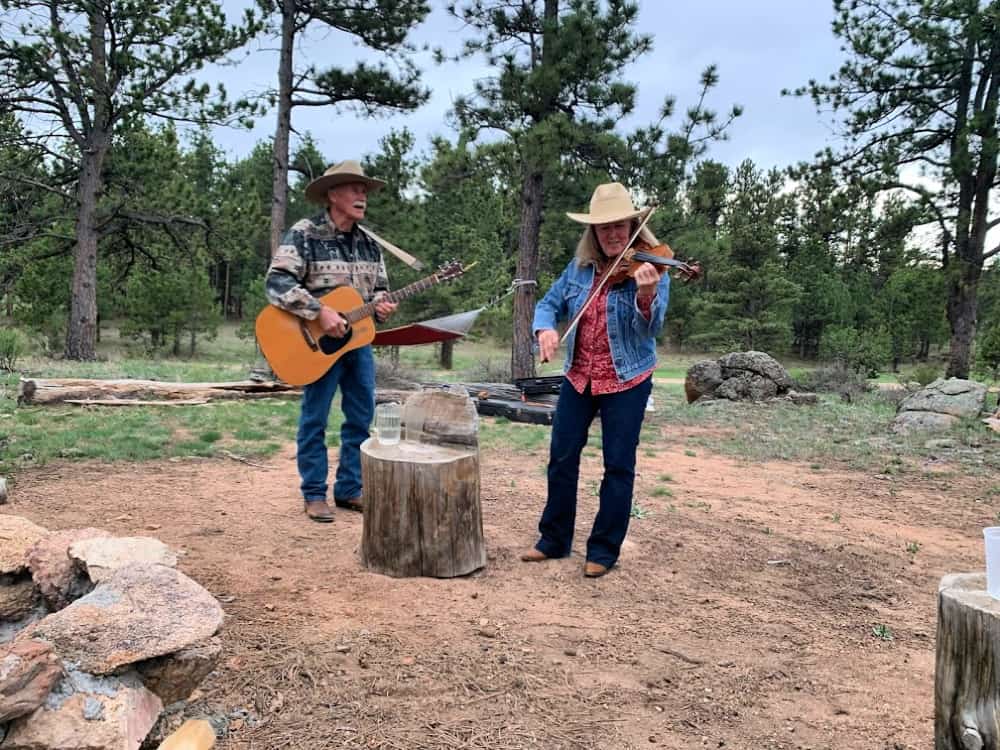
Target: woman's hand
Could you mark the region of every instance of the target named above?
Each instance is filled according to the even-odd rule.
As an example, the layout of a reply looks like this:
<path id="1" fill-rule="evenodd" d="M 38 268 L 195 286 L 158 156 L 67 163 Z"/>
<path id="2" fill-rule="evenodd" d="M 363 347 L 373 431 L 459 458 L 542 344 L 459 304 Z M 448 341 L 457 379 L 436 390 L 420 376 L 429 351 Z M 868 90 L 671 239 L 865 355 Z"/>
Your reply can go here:
<path id="1" fill-rule="evenodd" d="M 537 337 L 539 348 L 539 354 L 541 362 L 546 362 L 550 361 L 558 347 L 559 341 L 559 337 L 557 331 L 550 329 L 543 329 L 538 332 Z"/>
<path id="2" fill-rule="evenodd" d="M 657 286 L 660 279 L 660 275 L 657 269 L 651 263 L 643 263 L 636 268 L 634 278 L 638 287 L 638 295 L 644 297 L 650 297 L 655 295 Z"/>

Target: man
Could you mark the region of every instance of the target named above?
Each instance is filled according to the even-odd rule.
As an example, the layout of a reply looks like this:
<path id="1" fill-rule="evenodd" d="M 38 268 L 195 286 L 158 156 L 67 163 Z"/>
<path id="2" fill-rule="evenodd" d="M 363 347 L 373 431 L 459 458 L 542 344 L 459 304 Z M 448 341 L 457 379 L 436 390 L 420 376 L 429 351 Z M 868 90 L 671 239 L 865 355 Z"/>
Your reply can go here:
<path id="1" fill-rule="evenodd" d="M 376 320 L 383 323 L 396 310 L 397 304 L 378 300 L 388 289 L 388 281 L 380 247 L 356 225 L 365 215 L 368 194 L 384 186 L 385 182 L 366 176 L 359 162 L 348 160 L 334 165 L 306 187 L 306 198 L 326 207 L 322 214 L 297 222 L 286 234 L 271 263 L 265 282 L 269 302 L 304 319 L 318 319 L 326 334 L 339 338 L 346 333 L 349 323 L 336 311 L 321 304 L 317 298 L 337 287 L 349 285 L 359 292 L 366 302 L 375 301 Z M 368 437 L 375 404 L 375 368 L 371 345 L 348 351 L 318 381 L 304 387 L 297 436 L 297 462 L 306 515 L 315 522 L 330 523 L 334 516 L 327 501 L 328 456 L 325 438 L 331 404 L 338 387 L 341 391 L 343 417 L 339 456 L 333 495 L 336 506 L 357 511 L 362 511 L 362 483 L 359 445 Z"/>

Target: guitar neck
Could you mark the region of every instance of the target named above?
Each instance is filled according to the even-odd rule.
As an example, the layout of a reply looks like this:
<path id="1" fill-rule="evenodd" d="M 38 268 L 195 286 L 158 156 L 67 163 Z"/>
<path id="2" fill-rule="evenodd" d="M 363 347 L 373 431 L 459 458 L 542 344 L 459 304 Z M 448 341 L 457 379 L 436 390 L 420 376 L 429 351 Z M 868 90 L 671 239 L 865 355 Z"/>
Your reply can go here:
<path id="1" fill-rule="evenodd" d="M 435 274 L 413 283 L 393 292 L 389 292 L 380 298 L 380 302 L 387 302 L 396 303 L 422 292 L 439 283 L 439 277 Z M 365 318 L 374 316 L 376 302 L 371 302 L 346 313 L 341 313 L 349 323 L 354 323 Z"/>

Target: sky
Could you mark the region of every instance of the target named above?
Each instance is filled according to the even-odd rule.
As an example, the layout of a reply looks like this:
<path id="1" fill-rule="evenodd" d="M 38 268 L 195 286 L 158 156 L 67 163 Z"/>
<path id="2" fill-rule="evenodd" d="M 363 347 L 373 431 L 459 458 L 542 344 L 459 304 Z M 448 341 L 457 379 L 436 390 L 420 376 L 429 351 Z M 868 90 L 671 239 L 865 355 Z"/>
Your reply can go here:
<path id="1" fill-rule="evenodd" d="M 653 35 L 653 51 L 633 63 L 622 77 L 638 87 L 637 110 L 619 124 L 624 131 L 655 121 L 665 96 L 677 97 L 676 114 L 666 125 L 679 126 L 684 110 L 697 102 L 700 72 L 709 64 L 717 64 L 720 79 L 707 104 L 722 116 L 736 103 L 745 111 L 731 127 L 729 141 L 713 145 L 708 155 L 733 167 L 748 157 L 764 168 L 785 166 L 809 158 L 824 146 L 836 144 L 832 115 L 820 115 L 808 97 L 781 97 L 781 88 L 796 88 L 812 78 L 826 78 L 837 69 L 843 56 L 831 31 L 832 0 L 639 0 L 640 12 L 637 30 Z M 445 118 L 456 96 L 472 92 L 474 81 L 492 73 L 480 59 L 436 65 L 426 51 L 416 57 L 424 85 L 433 92 L 428 103 L 412 113 L 370 118 L 328 108 L 295 108 L 292 125 L 298 132 L 310 132 L 331 162 L 376 153 L 380 139 L 394 129 L 407 128 L 415 134 L 418 152 L 427 151 L 432 136 L 456 137 Z M 205 69 L 202 79 L 223 82 L 231 94 L 266 90 L 276 85 L 277 58 L 276 40 L 257 41 L 238 65 Z M 344 34 L 310 32 L 295 51 L 298 61 L 313 61 L 318 65 L 351 67 L 358 59 L 377 60 Z M 464 33 L 460 23 L 444 13 L 444 0 L 429 0 L 433 12 L 410 36 L 416 44 L 457 51 Z M 252 132 L 221 128 L 216 134 L 218 144 L 234 158 L 247 154 L 256 142 L 274 135 L 274 111 L 260 118 Z M 247 0 L 223 0 L 227 13 L 235 14 L 248 5 Z"/>

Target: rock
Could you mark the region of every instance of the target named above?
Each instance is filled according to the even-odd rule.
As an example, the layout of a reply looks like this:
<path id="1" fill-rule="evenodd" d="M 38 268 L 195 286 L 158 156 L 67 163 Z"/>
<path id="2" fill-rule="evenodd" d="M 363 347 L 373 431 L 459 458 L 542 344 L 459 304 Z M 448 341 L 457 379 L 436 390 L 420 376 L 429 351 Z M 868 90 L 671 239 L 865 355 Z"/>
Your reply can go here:
<path id="1" fill-rule="evenodd" d="M 98 583 L 106 579 L 116 570 L 131 563 L 152 563 L 172 567 L 176 567 L 177 555 L 158 539 L 147 537 L 96 537 L 74 542 L 69 546 L 69 556 L 83 565 L 91 581 Z"/>
<path id="2" fill-rule="evenodd" d="M 722 373 L 722 377 L 726 379 L 739 375 L 741 371 L 748 372 L 774 382 L 780 392 L 784 393 L 793 386 L 793 382 L 787 371 L 779 362 L 769 355 L 763 352 L 753 351 L 735 352 L 724 355 L 718 360 Z"/>
<path id="3" fill-rule="evenodd" d="M 792 402 L 797 405 L 814 405 L 818 403 L 818 398 L 816 393 L 804 393 L 793 390 L 789 390 L 787 395 Z"/>
<path id="4" fill-rule="evenodd" d="M 976 418 L 983 409 L 986 399 L 986 387 L 980 383 L 956 378 L 936 380 L 920 391 L 905 398 L 899 405 L 897 415 L 890 428 L 895 432 L 905 434 L 922 431 L 946 431 L 957 425 L 962 418 Z"/>
<path id="5" fill-rule="evenodd" d="M 69 556 L 69 547 L 75 542 L 96 537 L 109 537 L 109 532 L 95 528 L 85 528 L 55 531 L 38 541 L 27 554 L 27 560 L 32 576 L 46 603 L 53 610 L 60 610 L 73 600 L 88 592 L 92 588 L 92 584 L 82 570 Z"/>
<path id="6" fill-rule="evenodd" d="M 905 435 L 914 432 L 940 432 L 947 431 L 958 425 L 960 421 L 957 417 L 949 415 L 930 412 L 913 411 L 900 413 L 893 422 L 891 428 L 893 432 Z"/>
<path id="7" fill-rule="evenodd" d="M 0 724 L 31 713 L 43 704 L 51 689 L 62 674 L 62 668 L 50 645 L 31 640 L 0 646 Z"/>
<path id="8" fill-rule="evenodd" d="M 31 577 L 24 575 L 17 576 L 9 575 L 0 575 L 0 621 L 17 621 L 26 617 L 33 611 L 39 594 Z"/>
<path id="9" fill-rule="evenodd" d="M 986 395 L 986 386 L 974 381 L 951 378 L 936 380 L 920 391 L 911 395 L 902 401 L 898 411 L 932 412 L 962 418 L 976 418 L 985 407 Z"/>
<path id="10" fill-rule="evenodd" d="M 732 401 L 766 401 L 789 392 L 794 383 L 785 368 L 771 356 L 762 352 L 749 351 L 728 353 L 716 361 L 702 360 L 689 367 L 685 381 L 685 392 L 688 403 L 700 403 L 712 399 L 724 399 Z M 812 403 L 807 398 L 796 403 Z"/>
<path id="11" fill-rule="evenodd" d="M 222 652 L 221 640 L 213 637 L 204 642 L 190 646 L 174 653 L 137 663 L 136 668 L 146 687 L 160 697 L 165 706 L 188 698 L 196 688 L 214 668 Z"/>
<path id="12" fill-rule="evenodd" d="M 63 609 L 44 618 L 35 628 L 33 637 L 52 643 L 63 660 L 77 663 L 84 671 L 99 675 L 108 674 L 126 665 L 179 651 L 205 640 L 217 632 L 224 618 L 223 609 L 211 594 L 191 579 L 174 569 L 154 563 L 134 563 L 114 571 L 91 592 Z"/>
<path id="13" fill-rule="evenodd" d="M 6 504 L 8 501 L 8 495 L 7 482 L 6 478 L 0 476 L 0 505 Z"/>
<path id="14" fill-rule="evenodd" d="M 12 723 L 2 750 L 136 750 L 154 726 L 162 708 L 160 699 L 145 688 L 134 671 L 119 676 L 96 677 L 72 669 L 50 694 L 42 707 L 31 714 Z"/>
<path id="15" fill-rule="evenodd" d="M 946 450 L 958 448 L 958 444 L 955 440 L 944 438 L 946 439 L 935 439 L 929 440 L 924 443 L 924 448 L 928 450 Z"/>
<path id="16" fill-rule="evenodd" d="M 702 360 L 691 365 L 687 372 L 684 385 L 687 402 L 691 403 L 704 396 L 712 394 L 722 381 L 722 375 L 721 368 L 716 360 Z"/>
<path id="17" fill-rule="evenodd" d="M 744 371 L 739 374 L 725 379 L 716 389 L 713 395 L 719 398 L 724 398 L 735 401 L 746 400 L 758 402 L 773 398 L 779 394 L 779 387 L 777 383 L 763 376 Z"/>
<path id="18" fill-rule="evenodd" d="M 19 574 L 27 569 L 26 554 L 34 544 L 48 533 L 45 529 L 21 517 L 10 515 L 0 515 L 0 574 Z"/>

